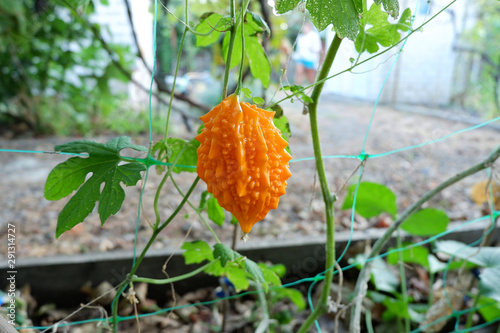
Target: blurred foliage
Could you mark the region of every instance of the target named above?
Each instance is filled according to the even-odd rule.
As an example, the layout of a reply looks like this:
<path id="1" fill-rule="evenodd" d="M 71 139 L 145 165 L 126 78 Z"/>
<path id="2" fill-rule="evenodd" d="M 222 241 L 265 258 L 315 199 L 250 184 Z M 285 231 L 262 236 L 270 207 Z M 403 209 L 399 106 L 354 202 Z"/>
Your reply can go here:
<path id="1" fill-rule="evenodd" d="M 115 66 L 97 38 L 95 38 L 89 26 L 85 25 L 78 15 L 86 20 L 94 11 L 94 3 L 90 1 L 70 1 L 26 0 L 12 1 L 0 0 L 0 89 L 0 125 L 22 125 L 23 129 L 37 134 L 54 133 L 62 135 L 77 134 L 88 134 L 93 130 L 100 129 L 103 119 L 123 108 L 122 95 L 112 92 L 110 83 L 115 80 L 128 81 Z M 124 68 L 130 68 L 133 59 L 127 47 L 118 45 L 108 45 L 116 55 L 116 59 Z M 98 33 L 102 29 L 98 24 L 92 24 Z"/>
<path id="2" fill-rule="evenodd" d="M 500 10 L 500 1 L 478 0 L 474 4 L 478 9 L 478 15 L 477 20 L 472 29 L 467 32 L 464 37 L 466 44 L 470 45 L 473 54 L 479 65 L 477 76 L 473 80 L 473 84 L 468 103 L 483 114 L 489 117 L 500 116 Z"/>
<path id="3" fill-rule="evenodd" d="M 281 73 L 281 69 L 287 60 L 280 48 L 285 39 L 290 46 L 296 37 L 302 22 L 302 16 L 295 14 L 288 17 L 272 15 L 271 10 L 266 1 L 252 1 L 249 6 L 249 10 L 259 15 L 271 28 L 271 33 L 265 33 L 259 34 L 259 40 L 265 49 L 269 61 L 272 68 L 271 80 L 277 85 Z M 173 75 L 175 68 L 177 55 L 185 24 L 184 0 L 169 0 L 162 2 L 173 15 L 163 8 L 158 11 L 157 42 L 158 54 L 158 71 L 161 76 Z M 188 72 L 209 72 L 213 78 L 220 80 L 224 72 L 224 61 L 222 49 L 225 34 L 223 31 L 214 43 L 197 48 L 196 35 L 188 33 L 184 42 L 182 60 L 180 67 L 180 76 Z M 229 7 L 228 2 L 200 0 L 189 1 L 189 24 L 193 29 L 212 12 L 219 13 L 223 16 L 229 14 Z M 217 100 L 219 97 L 219 91 L 214 91 Z M 292 25 L 287 24 L 287 20 L 296 23 Z M 247 60 L 245 64 L 247 69 L 250 65 Z M 248 80 L 255 79 L 251 76 L 246 76 Z M 266 4 L 263 9 L 262 3 Z"/>

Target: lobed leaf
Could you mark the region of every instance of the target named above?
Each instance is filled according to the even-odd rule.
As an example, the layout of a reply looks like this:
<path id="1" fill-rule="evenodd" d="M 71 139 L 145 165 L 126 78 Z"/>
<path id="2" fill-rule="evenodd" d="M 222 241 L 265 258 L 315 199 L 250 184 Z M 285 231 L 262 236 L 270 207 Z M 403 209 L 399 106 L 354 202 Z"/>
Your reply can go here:
<path id="1" fill-rule="evenodd" d="M 133 186 L 142 178 L 141 171 L 146 171 L 146 167 L 143 163 L 133 162 L 118 165 L 123 161 L 120 155 L 120 151 L 126 148 L 142 151 L 147 151 L 147 147 L 132 145 L 129 137 L 118 137 L 104 144 L 86 140 L 76 141 L 56 146 L 55 151 L 78 154 L 87 153 L 85 157 L 73 157 L 55 167 L 50 173 L 45 184 L 44 195 L 47 200 L 58 200 L 76 191 L 75 195 L 71 198 L 59 214 L 56 231 L 56 238 L 80 223 L 91 213 L 95 206 L 99 201 L 98 211 L 102 225 L 112 215 L 116 214 L 121 207 L 125 198 L 125 192 L 121 186 L 121 182 L 126 186 Z M 88 174 L 92 175 L 86 180 Z M 102 183 L 104 186 L 101 192 Z"/>
<path id="2" fill-rule="evenodd" d="M 221 31 L 225 31 L 231 28 L 231 20 L 229 17 L 216 13 L 206 13 L 202 18 L 201 22 L 197 25 L 195 30 L 201 34 L 209 34 L 207 35 L 196 35 L 196 47 L 203 47 L 208 46 L 216 42 L 219 38 Z"/>
<path id="3" fill-rule="evenodd" d="M 388 47 L 393 45 L 400 41 L 401 38 L 400 31 L 404 32 L 410 30 L 411 18 L 411 12 L 409 8 L 404 11 L 399 21 L 393 24 L 393 23 L 388 22 L 389 15 L 381 9 L 381 5 L 374 3 L 363 17 L 360 23 L 361 27 L 360 31 L 355 41 L 356 50 L 360 53 L 366 51 L 372 54 L 378 52 L 379 48 L 379 44 L 384 47 Z"/>
<path id="4" fill-rule="evenodd" d="M 306 7 L 310 14 L 311 20 L 318 30 L 321 31 L 325 29 L 329 24 L 333 24 L 333 29 L 338 33 L 341 38 L 346 37 L 354 41 L 359 31 L 360 15 L 362 12 L 362 0 L 308 0 L 306 6 Z"/>

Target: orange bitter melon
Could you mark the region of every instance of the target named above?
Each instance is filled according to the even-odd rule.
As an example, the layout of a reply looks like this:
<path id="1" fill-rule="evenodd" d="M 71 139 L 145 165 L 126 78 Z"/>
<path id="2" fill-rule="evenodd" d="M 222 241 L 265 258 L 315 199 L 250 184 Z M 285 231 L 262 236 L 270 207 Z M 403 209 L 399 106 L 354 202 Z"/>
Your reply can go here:
<path id="1" fill-rule="evenodd" d="M 248 103 L 239 102 L 237 95 L 230 95 L 209 112 L 200 118 L 204 122 L 205 126 L 203 130 L 196 138 L 201 144 L 197 151 L 198 156 L 197 171 L 199 176 L 207 185 L 208 191 L 214 195 L 220 205 L 235 216 L 245 234 L 250 232 L 254 224 L 263 219 L 271 209 L 276 209 L 281 195 L 285 194 L 288 179 L 291 175 L 289 168 L 289 161 L 291 157 L 285 149 L 288 144 L 282 137 L 280 131 L 273 123 L 274 112 L 261 109 Z"/>

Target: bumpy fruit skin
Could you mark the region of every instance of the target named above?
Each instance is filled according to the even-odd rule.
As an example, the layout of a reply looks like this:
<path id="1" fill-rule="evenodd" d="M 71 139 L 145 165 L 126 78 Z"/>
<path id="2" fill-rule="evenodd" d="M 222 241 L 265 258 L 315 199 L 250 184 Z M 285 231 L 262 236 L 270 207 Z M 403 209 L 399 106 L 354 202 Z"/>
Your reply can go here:
<path id="1" fill-rule="evenodd" d="M 230 95 L 209 112 L 200 118 L 205 123 L 205 128 L 196 138 L 201 144 L 197 151 L 198 155 L 197 172 L 199 176 L 207 185 L 208 191 L 214 195 L 220 205 L 235 216 L 238 221 L 243 232 L 248 234 L 255 223 L 263 219 L 271 209 L 276 209 L 281 195 L 285 194 L 288 179 L 291 175 L 289 168 L 289 161 L 291 157 L 285 149 L 288 144 L 282 137 L 279 129 L 274 126 L 273 121 L 274 113 L 243 102 L 239 102 L 237 95 Z"/>

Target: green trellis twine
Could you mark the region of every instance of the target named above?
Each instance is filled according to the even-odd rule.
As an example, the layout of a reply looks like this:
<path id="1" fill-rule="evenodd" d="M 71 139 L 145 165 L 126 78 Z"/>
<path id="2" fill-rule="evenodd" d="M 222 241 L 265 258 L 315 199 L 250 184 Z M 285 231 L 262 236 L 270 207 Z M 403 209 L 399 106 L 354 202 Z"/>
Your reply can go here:
<path id="1" fill-rule="evenodd" d="M 363 143 L 361 155 L 324 155 L 323 159 L 357 159 L 362 160 L 383 157 L 409 150 L 415 149 L 447 139 L 451 137 L 465 132 L 483 127 L 500 120 L 500 117 L 495 118 L 467 128 L 453 132 L 442 137 L 415 145 L 401 148 L 378 154 L 367 154 L 364 149 L 370 127 L 383 88 L 383 84 L 377 97 Z M 465 222 L 456 227 L 417 243 L 388 251 L 365 261 L 366 262 L 385 257 L 392 253 L 397 253 L 411 248 L 428 244 L 465 226 L 490 218 L 494 219 L 499 216 L 500 212 L 494 210 L 492 214 L 477 219 Z M 175 310 L 193 306 L 211 305 L 224 300 L 236 299 L 248 295 L 256 294 L 263 291 L 255 290 L 209 301 L 177 306 L 164 309 L 152 313 L 142 314 L 135 316 L 117 317 L 118 322 L 157 315 Z M 108 318 L 95 318 L 87 320 L 68 323 L 62 323 L 50 326 L 17 327 L 16 329 L 32 329 L 47 330 L 54 327 L 66 327 L 91 323 L 111 322 Z M 312 309 L 311 291 L 313 286 L 324 279 L 325 271 L 313 277 L 305 278 L 294 282 L 269 289 L 275 289 L 291 287 L 301 284 L 312 282 L 308 295 L 309 302 Z M 0 152 L 23 153 L 37 154 L 38 153 L 67 155 L 85 157 L 89 155 L 49 151 L 6 149 L 0 149 Z M 494 304 L 494 303 L 474 307 L 463 311 L 456 311 L 425 326 L 427 327 L 444 320 L 452 318 L 457 318 L 462 315 L 477 311 L 482 308 Z M 124 160 L 145 163 L 148 167 L 156 165 L 173 166 L 173 164 L 159 161 L 148 155 L 147 159 L 123 157 Z M 156 34 L 157 12 L 157 1 L 154 0 L 154 49 L 153 74 L 156 63 Z M 152 122 L 151 101 L 154 76 L 151 81 L 149 100 L 149 138 L 152 143 Z M 456 332 L 471 332 L 475 330 L 499 322 L 500 318 L 493 321 L 462 330 L 456 330 Z M 140 213 L 140 208 L 148 173 L 147 170 L 139 199 L 137 225 L 139 225 Z M 309 161 L 314 160 L 314 157 L 305 157 L 291 160 L 290 163 Z M 342 272 L 355 267 L 361 262 L 357 262 L 341 268 Z M 345 249 L 340 258 L 344 255 L 350 245 L 352 234 L 352 222 L 351 224 L 351 233 Z M 134 264 L 137 242 L 137 229 L 134 241 Z M 479 239 L 467 246 L 473 246 L 481 241 L 486 235 L 482 235 Z M 174 166 L 189 168 L 197 168 L 192 165 L 178 165 Z M 423 327 L 410 332 L 413 333 L 420 332 L 426 327 Z M 447 267 L 444 273 L 444 280 L 446 280 Z M 362 164 L 359 173 L 364 172 Z M 357 189 L 353 201 L 356 202 Z M 331 267 L 334 271 L 338 275 L 338 271 Z M 399 55 L 405 44 L 397 54 Z M 359 176 L 358 187 L 361 180 Z M 398 60 L 396 56 L 394 63 Z"/>

